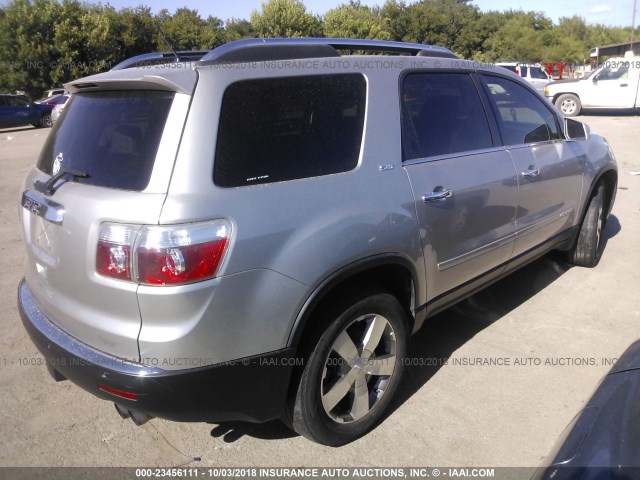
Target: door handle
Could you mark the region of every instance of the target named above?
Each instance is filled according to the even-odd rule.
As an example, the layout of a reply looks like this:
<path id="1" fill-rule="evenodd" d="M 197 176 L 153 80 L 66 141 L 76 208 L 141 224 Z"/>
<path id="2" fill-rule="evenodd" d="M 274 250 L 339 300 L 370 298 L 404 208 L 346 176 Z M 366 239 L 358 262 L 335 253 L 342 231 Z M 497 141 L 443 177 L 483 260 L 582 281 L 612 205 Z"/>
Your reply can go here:
<path id="1" fill-rule="evenodd" d="M 530 168 L 522 172 L 522 175 L 526 177 L 535 177 L 539 175 L 540 174 L 540 170 L 541 169 L 537 168 L 530 167 Z"/>
<path id="2" fill-rule="evenodd" d="M 422 201 L 425 203 L 430 203 L 437 202 L 445 200 L 453 195 L 452 191 L 449 189 L 444 189 L 439 191 L 435 191 L 428 194 L 422 196 Z"/>
<path id="3" fill-rule="evenodd" d="M 620 87 L 628 87 L 628 84 L 620 84 Z"/>

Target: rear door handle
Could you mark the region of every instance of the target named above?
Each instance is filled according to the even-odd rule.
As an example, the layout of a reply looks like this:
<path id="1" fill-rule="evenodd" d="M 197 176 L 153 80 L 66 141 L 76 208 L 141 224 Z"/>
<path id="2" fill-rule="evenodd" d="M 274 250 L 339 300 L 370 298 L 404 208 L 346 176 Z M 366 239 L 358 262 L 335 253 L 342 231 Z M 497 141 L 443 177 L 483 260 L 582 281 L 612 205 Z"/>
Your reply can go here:
<path id="1" fill-rule="evenodd" d="M 452 191 L 449 189 L 445 189 L 443 190 L 435 191 L 428 194 L 422 196 L 422 201 L 425 203 L 430 203 L 437 202 L 445 200 L 453 195 Z"/>
<path id="2" fill-rule="evenodd" d="M 539 175 L 540 173 L 540 169 L 538 168 L 534 168 L 530 167 L 530 168 L 522 172 L 522 175 L 526 177 L 535 177 Z"/>

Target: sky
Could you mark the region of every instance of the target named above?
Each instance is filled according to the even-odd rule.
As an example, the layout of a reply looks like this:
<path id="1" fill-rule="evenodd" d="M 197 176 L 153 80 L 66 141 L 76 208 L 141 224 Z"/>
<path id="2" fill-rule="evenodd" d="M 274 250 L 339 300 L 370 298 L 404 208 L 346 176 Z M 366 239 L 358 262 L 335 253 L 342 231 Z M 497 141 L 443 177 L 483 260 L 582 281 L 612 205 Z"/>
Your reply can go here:
<path id="1" fill-rule="evenodd" d="M 556 23 L 559 18 L 571 16 L 577 14 L 585 18 L 588 23 L 600 23 L 610 26 L 631 26 L 634 0 L 481 0 L 473 0 L 475 4 L 483 11 L 496 10 L 500 11 L 510 9 L 542 12 Z M 108 0 L 101 3 L 108 3 L 116 8 L 127 7 L 135 7 L 141 4 L 148 5 L 154 13 L 166 7 L 171 13 L 176 9 L 184 6 L 198 10 L 202 18 L 212 15 L 225 20 L 232 18 L 249 19 L 252 10 L 261 8 L 261 0 L 164 0 L 160 1 L 148 0 Z M 309 12 L 322 14 L 342 3 L 348 3 L 348 0 L 303 0 Z M 363 5 L 382 5 L 385 0 L 360 0 Z M 0 5 L 5 5 L 10 0 L 0 0 Z M 91 3 L 97 3 L 98 0 L 87 0 Z M 404 0 L 408 3 L 412 3 L 416 0 Z M 636 27 L 639 20 L 636 14 Z M 640 0 L 637 7 L 640 8 Z"/>

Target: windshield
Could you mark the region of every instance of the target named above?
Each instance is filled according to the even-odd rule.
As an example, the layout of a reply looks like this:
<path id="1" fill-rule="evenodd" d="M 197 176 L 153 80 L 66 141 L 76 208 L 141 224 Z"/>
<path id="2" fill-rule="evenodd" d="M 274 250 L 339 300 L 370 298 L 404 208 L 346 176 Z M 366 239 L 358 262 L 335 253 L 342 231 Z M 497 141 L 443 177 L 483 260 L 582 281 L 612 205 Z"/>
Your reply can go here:
<path id="1" fill-rule="evenodd" d="M 42 150 L 37 165 L 40 170 L 52 176 L 63 168 L 85 173 L 86 177 L 74 178 L 79 183 L 128 190 L 142 191 L 148 185 L 160 140 L 174 94 L 170 92 L 140 91 L 110 91 L 76 94 L 68 102 L 63 120 L 55 124 Z"/>

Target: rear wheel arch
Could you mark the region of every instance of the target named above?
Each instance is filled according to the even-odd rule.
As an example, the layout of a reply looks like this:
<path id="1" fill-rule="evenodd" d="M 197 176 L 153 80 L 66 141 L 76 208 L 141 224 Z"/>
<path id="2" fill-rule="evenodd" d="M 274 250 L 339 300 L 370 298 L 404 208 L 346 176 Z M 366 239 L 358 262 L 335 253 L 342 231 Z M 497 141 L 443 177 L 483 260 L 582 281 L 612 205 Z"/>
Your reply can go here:
<path id="1" fill-rule="evenodd" d="M 290 334 L 287 346 L 302 346 L 304 340 L 313 342 L 314 333 L 318 328 L 311 319 L 319 312 L 329 307 L 333 302 L 355 293 L 370 290 L 374 288 L 384 290 L 396 297 L 406 312 L 411 324 L 408 328 L 413 329 L 415 309 L 418 289 L 425 287 L 419 284 L 418 275 L 410 261 L 400 254 L 391 254 L 367 258 L 349 265 L 335 272 L 326 278 L 314 291 L 309 297 L 298 315 Z"/>

